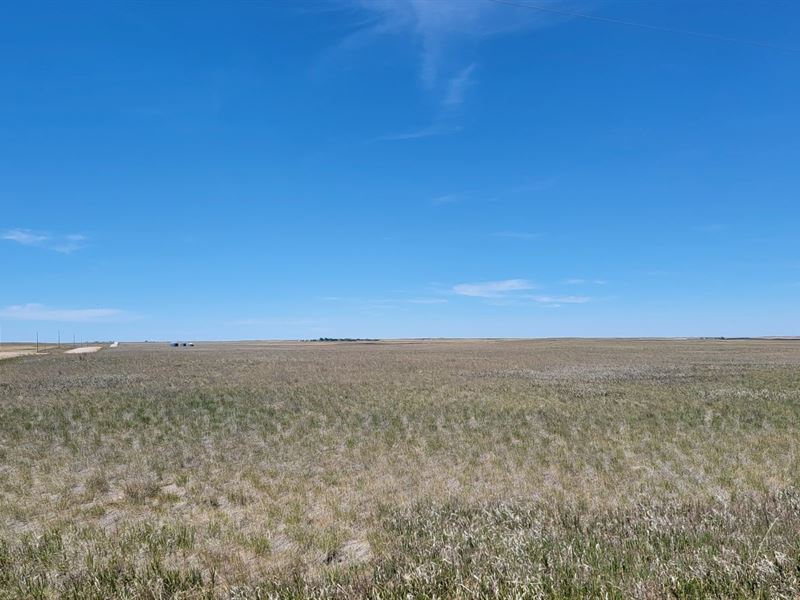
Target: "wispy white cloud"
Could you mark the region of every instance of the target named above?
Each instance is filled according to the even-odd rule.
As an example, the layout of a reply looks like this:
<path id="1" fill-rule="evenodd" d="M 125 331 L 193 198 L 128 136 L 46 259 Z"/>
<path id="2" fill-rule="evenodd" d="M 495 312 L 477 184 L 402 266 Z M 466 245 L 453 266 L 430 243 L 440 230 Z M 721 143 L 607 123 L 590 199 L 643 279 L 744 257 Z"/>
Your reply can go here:
<path id="1" fill-rule="evenodd" d="M 78 234 L 66 235 L 61 241 L 57 239 L 51 246 L 52 249 L 58 252 L 68 254 L 82 248 L 87 238 L 85 236 Z"/>
<path id="2" fill-rule="evenodd" d="M 711 233 L 715 233 L 720 232 L 726 229 L 728 227 L 724 224 L 716 223 L 708 224 L 698 226 L 696 229 L 701 232 Z"/>
<path id="3" fill-rule="evenodd" d="M 31 303 L 19 305 L 11 305 L 0 309 L 0 318 L 9 320 L 30 321 L 86 322 L 110 321 L 122 319 L 128 316 L 122 310 L 110 308 L 83 308 L 75 309 L 53 308 L 42 304 Z"/>
<path id="4" fill-rule="evenodd" d="M 510 279 L 506 280 L 492 281 L 474 283 L 463 283 L 454 286 L 451 291 L 458 295 L 488 299 L 495 303 L 506 304 L 518 304 L 532 301 L 545 306 L 559 306 L 563 304 L 583 304 L 595 300 L 590 296 L 585 295 L 553 294 L 531 294 L 530 291 L 542 287 L 526 279 Z M 562 284 L 568 281 L 578 282 L 578 280 L 564 280 Z"/>
<path id="5" fill-rule="evenodd" d="M 526 240 L 533 240 L 540 239 L 542 235 L 528 232 L 508 231 L 501 231 L 499 232 L 495 232 L 491 235 L 494 237 L 509 239 Z"/>
<path id="6" fill-rule="evenodd" d="M 22 245 L 44 248 L 65 254 L 68 254 L 82 248 L 87 238 L 83 235 L 77 234 L 59 235 L 22 228 L 16 228 L 3 231 L 0 235 L 0 239 L 15 242 Z"/>
<path id="7" fill-rule="evenodd" d="M 580 304 L 590 302 L 593 298 L 586 296 L 575 296 L 571 295 L 563 296 L 535 295 L 537 296 L 530 296 L 530 299 L 543 304 Z"/>
<path id="8" fill-rule="evenodd" d="M 362 15 L 369 15 L 339 46 L 340 50 L 360 48 L 366 43 L 388 36 L 407 36 L 418 49 L 420 64 L 419 72 L 421 82 L 428 91 L 439 98 L 440 110 L 451 113 L 464 102 L 476 65 L 472 60 L 465 61 L 463 56 L 474 54 L 474 47 L 488 37 L 506 32 L 547 26 L 564 18 L 556 15 L 533 11 L 509 10 L 508 6 L 481 0 L 340 0 L 341 4 L 349 8 L 356 7 Z M 388 139 L 413 139 L 426 136 L 403 137 L 387 136 Z M 541 0 L 547 4 L 560 3 L 565 0 Z"/>
<path id="9" fill-rule="evenodd" d="M 518 195 L 522 195 L 541 192 L 552 188 L 558 184 L 558 177 L 547 177 L 514 186 L 507 190 L 508 193 Z"/>
<path id="10" fill-rule="evenodd" d="M 291 318 L 269 317 L 250 317 L 232 320 L 231 324 L 239 326 L 280 326 L 284 325 L 288 326 L 309 327 L 317 326 L 321 324 L 318 319 L 308 318 Z"/>
<path id="11" fill-rule="evenodd" d="M 500 298 L 514 292 L 536 289 L 537 285 L 525 279 L 507 279 L 509 280 L 492 281 L 473 283 L 464 283 L 456 285 L 451 290 L 459 295 L 474 297 L 491 298 Z"/>
<path id="12" fill-rule="evenodd" d="M 399 133 L 385 135 L 377 137 L 372 141 L 395 141 L 412 140 L 436 136 L 448 135 L 452 135 L 460 132 L 462 128 L 459 126 L 447 126 L 435 124 L 428 127 Z"/>
<path id="13" fill-rule="evenodd" d="M 466 92 L 472 82 L 472 75 L 476 66 L 473 62 L 448 81 L 446 94 L 442 103 L 448 107 L 456 107 L 461 105 L 464 101 Z"/>
<path id="14" fill-rule="evenodd" d="M 410 304 L 420 304 L 424 305 L 429 304 L 443 304 L 448 302 L 448 300 L 443 298 L 414 298 L 403 301 Z"/>
<path id="15" fill-rule="evenodd" d="M 16 242 L 23 245 L 30 245 L 34 246 L 42 244 L 50 239 L 49 236 L 44 234 L 35 232 L 27 229 L 12 229 L 4 231 L 0 237 L 5 240 Z"/>
<path id="16" fill-rule="evenodd" d="M 369 31 L 377 35 L 404 34 L 412 36 L 419 48 L 421 63 L 421 78 L 428 85 L 433 85 L 453 60 L 452 55 L 458 52 L 465 43 L 478 41 L 495 34 L 534 27 L 541 27 L 556 21 L 552 15 L 538 14 L 533 11 L 514 11 L 505 6 L 488 2 L 412 0 L 360 0 L 355 4 L 376 17 L 376 21 L 370 21 L 367 26 Z"/>
<path id="17" fill-rule="evenodd" d="M 431 200 L 433 204 L 451 204 L 460 201 L 461 197 L 457 194 L 444 194 L 446 195 L 437 196 Z"/>
<path id="18" fill-rule="evenodd" d="M 363 306 L 390 308 L 397 305 L 407 304 L 424 305 L 444 304 L 449 301 L 445 298 L 421 297 L 403 298 L 405 297 L 378 298 L 352 297 L 331 296 L 321 297 L 322 300 L 331 302 L 351 304 Z"/>
<path id="19" fill-rule="evenodd" d="M 596 279 L 570 278 L 562 281 L 562 283 L 566 285 L 606 285 L 606 280 Z"/>

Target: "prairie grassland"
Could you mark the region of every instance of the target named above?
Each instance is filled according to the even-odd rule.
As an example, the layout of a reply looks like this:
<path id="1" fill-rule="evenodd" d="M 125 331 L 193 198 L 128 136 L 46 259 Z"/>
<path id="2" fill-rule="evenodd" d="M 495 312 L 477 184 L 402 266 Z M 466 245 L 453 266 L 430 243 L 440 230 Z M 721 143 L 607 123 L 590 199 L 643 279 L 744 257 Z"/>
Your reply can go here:
<path id="1" fill-rule="evenodd" d="M 93 354 L 24 356 L 0 362 L 0 598 L 266 598 L 270 597 L 469 598 L 630 598 L 800 598 L 800 341 L 723 341 L 549 340 L 545 341 L 450 341 L 387 343 L 209 344 L 187 349 L 153 345 L 127 345 Z"/>

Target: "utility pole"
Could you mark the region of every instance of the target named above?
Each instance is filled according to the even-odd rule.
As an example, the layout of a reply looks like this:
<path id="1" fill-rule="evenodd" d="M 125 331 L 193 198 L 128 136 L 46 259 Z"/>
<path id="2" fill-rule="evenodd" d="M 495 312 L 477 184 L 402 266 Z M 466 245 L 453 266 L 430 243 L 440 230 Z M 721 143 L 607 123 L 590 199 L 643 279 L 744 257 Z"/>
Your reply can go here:
<path id="1" fill-rule="evenodd" d="M 60 350 L 60 330 L 58 330 L 58 347 Z"/>
<path id="2" fill-rule="evenodd" d="M 38 355 L 39 351 L 39 342 L 38 329 L 36 332 L 36 352 Z"/>

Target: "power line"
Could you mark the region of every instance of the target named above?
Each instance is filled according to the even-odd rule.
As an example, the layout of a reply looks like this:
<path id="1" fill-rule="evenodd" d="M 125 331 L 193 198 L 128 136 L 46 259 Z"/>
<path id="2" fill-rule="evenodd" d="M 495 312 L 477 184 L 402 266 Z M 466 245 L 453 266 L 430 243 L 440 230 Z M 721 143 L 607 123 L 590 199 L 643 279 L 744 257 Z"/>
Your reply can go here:
<path id="1" fill-rule="evenodd" d="M 493 3 L 521 8 L 547 13 L 610 24 L 622 25 L 649 30 L 695 37 L 713 41 L 720 41 L 791 52 L 800 53 L 800 48 L 779 45 L 739 38 L 718 35 L 709 33 L 678 29 L 594 15 L 584 13 L 510 0 L 486 0 Z"/>

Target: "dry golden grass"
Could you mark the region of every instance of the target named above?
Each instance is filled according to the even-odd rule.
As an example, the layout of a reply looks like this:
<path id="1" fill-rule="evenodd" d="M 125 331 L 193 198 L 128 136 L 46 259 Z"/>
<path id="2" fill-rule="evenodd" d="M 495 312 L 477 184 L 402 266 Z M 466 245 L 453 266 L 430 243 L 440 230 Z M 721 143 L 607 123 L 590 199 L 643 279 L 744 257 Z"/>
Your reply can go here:
<path id="1" fill-rule="evenodd" d="M 0 597 L 588 597 L 799 597 L 800 565 L 800 341 L 742 341 L 549 340 L 545 341 L 444 341 L 388 343 L 285 343 L 209 344 L 183 349 L 157 345 L 127 345 L 90 355 L 26 356 L 0 362 Z"/>

